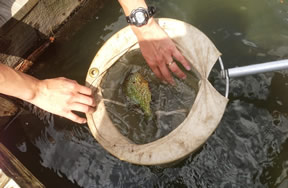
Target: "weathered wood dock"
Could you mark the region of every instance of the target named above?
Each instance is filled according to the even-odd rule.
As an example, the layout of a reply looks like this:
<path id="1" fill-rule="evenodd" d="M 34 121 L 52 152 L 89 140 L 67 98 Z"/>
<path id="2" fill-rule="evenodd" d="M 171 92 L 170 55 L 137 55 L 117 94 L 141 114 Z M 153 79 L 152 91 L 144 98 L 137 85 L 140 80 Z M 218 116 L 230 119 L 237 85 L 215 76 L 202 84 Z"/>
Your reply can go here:
<path id="1" fill-rule="evenodd" d="M 104 0 L 47 0 L 43 1 L 37 0 L 0 0 L 0 62 L 9 66 L 19 71 L 26 72 L 37 58 L 54 40 L 57 33 L 61 33 L 61 27 L 64 30 L 69 30 L 69 26 L 73 25 L 73 19 L 78 23 L 82 21 L 83 15 L 79 16 L 78 12 L 81 14 L 96 14 L 99 9 L 103 7 Z M 5 188 L 26 187 L 45 187 L 41 183 L 1 142 L 0 144 L 0 188 L 5 187 Z M 14 120 L 21 109 L 15 100 L 0 94 L 0 133 L 4 129 Z"/>
<path id="2" fill-rule="evenodd" d="M 20 187 L 14 180 L 10 178 L 0 169 L 0 188 L 20 188 Z"/>
<path id="3" fill-rule="evenodd" d="M 45 186 L 18 160 L 4 145 L 0 143 L 0 169 L 1 167 L 0 174 L 0 188 L 3 187 L 21 187 L 30 187 L 41 188 Z"/>
<path id="4" fill-rule="evenodd" d="M 63 0 L 59 1 L 55 0 L 42 1 L 36 0 L 0 0 L 0 19 L 1 17 L 0 25 L 3 25 L 0 29 L 0 62 L 8 65 L 11 67 L 15 67 L 22 62 L 35 50 L 51 37 L 67 19 L 75 9 L 81 5 L 82 1 L 76 0 Z"/>

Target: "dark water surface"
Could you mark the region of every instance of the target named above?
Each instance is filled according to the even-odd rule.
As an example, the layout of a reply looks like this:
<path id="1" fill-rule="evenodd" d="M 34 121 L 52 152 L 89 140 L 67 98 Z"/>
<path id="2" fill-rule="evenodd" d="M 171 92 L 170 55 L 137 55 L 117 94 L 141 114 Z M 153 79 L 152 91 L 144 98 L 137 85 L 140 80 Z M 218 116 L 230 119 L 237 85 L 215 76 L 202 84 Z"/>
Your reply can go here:
<path id="1" fill-rule="evenodd" d="M 150 167 L 133 165 L 119 160 L 108 153 L 98 144 L 90 133 L 87 126 L 81 126 L 55 116 L 49 125 L 35 120 L 27 114 L 27 117 L 17 121 L 17 126 L 10 131 L 16 135 L 9 138 L 9 130 L 5 138 L 7 145 L 22 159 L 24 164 L 48 187 L 191 187 L 221 187 L 225 188 L 270 187 L 287 187 L 288 175 L 288 70 L 274 73 L 260 74 L 231 80 L 229 96 L 230 100 L 221 122 L 215 132 L 199 150 L 180 163 L 172 167 Z M 226 68 L 288 58 L 288 0 L 240 0 L 236 1 L 222 0 L 151 0 L 147 2 L 159 8 L 158 17 L 169 17 L 185 21 L 195 26 L 205 33 L 214 43 L 221 53 Z M 109 0 L 99 15 L 83 26 L 73 36 L 55 42 L 39 60 L 38 66 L 34 68 L 34 75 L 40 78 L 45 78 L 63 76 L 78 80 L 83 85 L 87 70 L 95 54 L 107 39 L 121 28 L 127 25 L 118 2 Z M 223 87 L 222 82 L 217 76 L 212 76 L 211 81 L 215 87 L 222 91 Z M 218 73 L 216 68 L 213 73 Z"/>

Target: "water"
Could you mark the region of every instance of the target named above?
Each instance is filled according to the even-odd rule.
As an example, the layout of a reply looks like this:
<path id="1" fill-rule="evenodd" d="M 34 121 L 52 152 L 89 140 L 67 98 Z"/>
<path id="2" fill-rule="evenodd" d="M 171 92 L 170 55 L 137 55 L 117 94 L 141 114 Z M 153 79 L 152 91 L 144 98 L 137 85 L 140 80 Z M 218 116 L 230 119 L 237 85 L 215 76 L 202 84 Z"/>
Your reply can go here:
<path id="1" fill-rule="evenodd" d="M 194 102 L 198 88 L 198 82 L 199 80 L 193 72 L 184 71 L 187 75 L 187 79 L 183 81 L 177 78 L 175 80 L 177 86 L 173 86 L 163 83 L 158 79 L 156 77 L 148 66 L 139 50 L 134 50 L 121 57 L 109 70 L 102 80 L 101 85 L 101 91 L 105 100 L 105 105 L 109 116 L 113 123 L 125 137 L 126 136 L 135 143 L 140 144 L 148 143 L 156 140 L 168 134 L 184 121 Z M 151 114 L 150 116 L 145 115 L 143 110 L 130 99 L 125 91 L 125 84 L 130 75 L 134 74 L 139 72 L 149 84 L 149 91 L 151 94 L 151 100 L 150 104 Z"/>
<path id="2" fill-rule="evenodd" d="M 150 167 L 133 165 L 119 160 L 108 153 L 97 143 L 90 133 L 87 126 L 80 126 L 62 118 L 54 117 L 54 123 L 44 125 L 32 119 L 24 119 L 18 121 L 16 132 L 23 131 L 25 136 L 6 137 L 7 142 L 10 147 L 41 180 L 51 187 L 54 181 L 66 187 L 128 187 L 219 187 L 227 188 L 272 187 L 284 186 L 288 178 L 288 137 L 288 71 L 282 71 L 234 79 L 230 81 L 229 103 L 222 119 L 216 131 L 200 149 L 175 166 L 169 167 Z M 170 17 L 185 21 L 197 27 L 209 37 L 221 52 L 224 63 L 227 68 L 288 58 L 288 1 L 254 0 L 244 0 L 235 1 L 221 0 L 157 0 L 151 0 L 147 3 L 157 6 L 159 11 L 156 17 Z M 117 1 L 108 1 L 103 10 L 89 22 L 80 28 L 75 34 L 67 36 L 65 39 L 56 41 L 40 59 L 34 73 L 39 78 L 63 76 L 75 79 L 83 84 L 88 67 L 96 52 L 111 35 L 126 25 L 125 20 Z M 223 91 L 223 81 L 216 76 L 211 76 L 210 80 L 217 89 Z M 217 76 L 217 68 L 212 73 Z M 45 70 L 40 73 L 36 70 Z"/>

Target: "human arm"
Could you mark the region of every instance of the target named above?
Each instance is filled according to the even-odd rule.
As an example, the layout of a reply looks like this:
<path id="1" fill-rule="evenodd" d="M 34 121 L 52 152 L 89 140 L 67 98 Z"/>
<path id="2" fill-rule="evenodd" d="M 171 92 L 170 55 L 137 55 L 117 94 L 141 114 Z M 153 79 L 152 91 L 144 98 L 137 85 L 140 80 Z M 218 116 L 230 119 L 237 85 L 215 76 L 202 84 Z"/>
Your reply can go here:
<path id="1" fill-rule="evenodd" d="M 71 111 L 77 111 L 86 113 L 93 112 L 95 106 L 95 102 L 93 98 L 91 89 L 80 85 L 75 81 L 64 78 L 58 78 L 42 80 L 39 80 L 27 74 L 22 73 L 15 70 L 5 65 L 0 63 L 0 93 L 18 98 L 31 103 L 47 111 L 57 115 L 62 116 L 71 120 L 78 123 L 85 123 L 86 119 L 78 116 Z"/>
<path id="2" fill-rule="evenodd" d="M 176 46 L 173 42 L 165 32 L 158 24 L 153 18 L 150 18 L 147 24 L 143 26 L 137 27 L 131 24 L 131 27 L 137 38 L 139 43 L 142 54 L 146 61 L 149 66 L 157 77 L 170 83 L 175 84 L 173 77 L 171 76 L 170 71 L 180 78 L 185 79 L 186 76 L 177 65 L 176 63 L 172 63 L 174 58 L 180 62 L 187 70 L 191 70 L 188 62 L 176 47 Z M 126 16 L 130 15 L 133 9 L 140 7 L 147 8 L 147 6 L 144 0 L 118 0 L 123 9 Z"/>

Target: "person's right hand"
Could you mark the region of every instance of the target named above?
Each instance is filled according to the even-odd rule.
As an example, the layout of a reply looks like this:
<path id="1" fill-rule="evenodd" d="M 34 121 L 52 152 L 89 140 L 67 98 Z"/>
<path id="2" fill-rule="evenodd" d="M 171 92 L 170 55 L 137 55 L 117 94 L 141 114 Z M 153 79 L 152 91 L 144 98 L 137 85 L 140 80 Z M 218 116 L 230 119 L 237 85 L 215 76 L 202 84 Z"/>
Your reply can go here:
<path id="1" fill-rule="evenodd" d="M 27 101 L 47 111 L 52 113 L 66 118 L 78 123 L 86 123 L 87 119 L 80 117 L 71 111 L 76 111 L 86 113 L 91 113 L 95 111 L 96 104 L 94 99 L 92 96 L 92 91 L 90 88 L 80 85 L 75 81 L 65 78 L 61 77 L 61 78 L 48 79 L 39 81 L 36 86 L 36 90 L 35 95 L 32 99 Z"/>
<path id="2" fill-rule="evenodd" d="M 147 24 L 141 27 L 132 26 L 132 29 L 137 37 L 140 47 L 142 54 L 146 61 L 149 66 L 158 78 L 164 80 L 173 85 L 176 84 L 171 74 L 171 72 L 181 79 L 185 79 L 186 77 L 185 73 L 181 70 L 175 62 L 174 59 L 179 61 L 183 66 L 186 70 L 190 70 L 191 68 L 189 63 L 177 48 L 173 41 L 169 37 L 166 33 L 158 24 L 152 17 Z"/>

